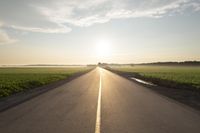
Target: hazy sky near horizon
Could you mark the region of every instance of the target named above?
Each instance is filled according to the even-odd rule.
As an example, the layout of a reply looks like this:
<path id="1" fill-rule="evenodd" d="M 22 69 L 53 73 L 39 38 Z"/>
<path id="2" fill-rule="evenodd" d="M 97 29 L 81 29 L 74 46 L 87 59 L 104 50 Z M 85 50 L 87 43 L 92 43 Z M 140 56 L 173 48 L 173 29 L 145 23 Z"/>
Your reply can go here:
<path id="1" fill-rule="evenodd" d="M 124 63 L 138 63 L 143 62 L 166 61 L 200 60 L 200 0 L 0 0 L 0 65 L 5 64 L 84 64 L 101 62 Z"/>

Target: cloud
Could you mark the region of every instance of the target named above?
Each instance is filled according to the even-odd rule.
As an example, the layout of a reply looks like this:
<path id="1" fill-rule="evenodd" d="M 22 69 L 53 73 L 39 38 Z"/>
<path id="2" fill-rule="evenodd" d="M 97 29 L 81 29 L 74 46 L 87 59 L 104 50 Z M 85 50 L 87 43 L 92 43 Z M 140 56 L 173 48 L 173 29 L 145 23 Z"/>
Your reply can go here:
<path id="1" fill-rule="evenodd" d="M 163 17 L 164 15 L 168 15 L 173 13 L 177 13 L 181 11 L 184 12 L 186 9 L 191 8 L 195 11 L 199 11 L 200 8 L 199 1 L 187 0 L 165 0 L 164 2 L 157 0 L 135 1 L 137 0 L 118 0 L 114 1 L 108 0 L 102 0 L 104 1 L 96 0 L 97 1 L 88 0 L 84 3 L 78 0 L 75 0 L 73 3 L 60 1 L 61 2 L 60 4 L 58 0 L 54 5 L 56 6 L 38 6 L 37 8 L 41 13 L 42 14 L 52 22 L 61 24 L 65 24 L 64 23 L 73 25 L 78 26 L 89 26 L 98 23 L 104 23 L 109 21 L 113 19 L 134 18 L 143 17 L 149 17 L 154 18 Z"/>
<path id="2" fill-rule="evenodd" d="M 17 41 L 16 39 L 13 39 L 6 34 L 5 32 L 1 31 L 0 32 L 0 45 L 13 43 Z"/>
<path id="3" fill-rule="evenodd" d="M 194 3 L 190 3 L 184 6 L 186 7 L 184 7 L 185 9 L 191 7 L 195 10 L 193 11 L 197 11 L 196 12 L 200 11 L 200 2 L 196 3 L 198 2 L 192 2 Z"/>
<path id="4" fill-rule="evenodd" d="M 75 26 L 80 27 L 85 27 L 93 25 L 99 23 L 105 23 L 114 19 L 135 18 L 143 17 L 154 18 L 160 18 L 165 16 L 169 16 L 173 14 L 176 14 L 188 12 L 200 12 L 200 0 L 137 0 L 84 0 L 84 2 L 81 0 L 65 1 L 67 0 L 28 0 L 30 1 L 24 0 L 15 1 L 13 0 L 8 0 L 1 3 L 0 1 L 0 20 L 6 21 L 6 26 L 14 29 L 32 32 L 51 33 L 67 33 L 71 31 L 71 27 Z M 12 1 L 12 4 L 9 3 Z"/>
<path id="5" fill-rule="evenodd" d="M 4 23 L 3 27 L 6 29 L 11 29 L 31 32 L 50 33 L 67 33 L 71 31 L 71 28 L 64 24 L 58 23 L 57 23 L 50 21 L 34 7 L 31 5 L 36 4 L 37 4 L 38 1 L 28 0 L 30 1 L 22 0 L 16 1 L 12 0 L 8 0 L 3 2 L 1 0 L 0 3 L 0 21 L 3 21 Z M 42 3 L 42 1 L 38 3 Z M 45 2 L 48 3 L 48 2 L 49 1 Z M 12 3 L 12 4 L 9 3 L 13 2 Z"/>
<path id="6" fill-rule="evenodd" d="M 60 25 L 60 28 L 47 28 L 33 27 L 25 27 L 21 26 L 11 25 L 10 27 L 17 30 L 20 30 L 33 32 L 48 33 L 66 33 L 71 31 L 71 28 L 69 28 L 64 25 Z"/>
<path id="7" fill-rule="evenodd" d="M 1 29 L 4 25 L 4 23 L 2 22 L 0 22 L 0 45 L 12 43 L 16 42 L 17 40 L 12 38 L 9 36 L 8 35 L 6 32 Z"/>

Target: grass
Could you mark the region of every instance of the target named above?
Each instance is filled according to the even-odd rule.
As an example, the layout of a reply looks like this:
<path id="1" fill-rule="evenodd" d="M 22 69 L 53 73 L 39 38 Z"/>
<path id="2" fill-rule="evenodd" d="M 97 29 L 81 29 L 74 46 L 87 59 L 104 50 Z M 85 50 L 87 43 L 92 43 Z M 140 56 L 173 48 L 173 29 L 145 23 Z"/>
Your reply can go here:
<path id="1" fill-rule="evenodd" d="M 25 68 L 0 68 L 0 98 L 4 97 L 9 96 L 16 93 L 25 91 L 41 86 L 60 80 L 65 79 L 75 74 L 76 73 L 83 72 L 88 70 L 92 68 L 88 67 L 64 67 L 60 68 L 46 67 L 41 68 L 36 67 L 32 68 L 27 67 Z"/>
<path id="2" fill-rule="evenodd" d="M 137 78 L 140 78 L 144 80 L 150 81 L 153 83 L 164 86 L 169 87 L 177 88 L 181 88 L 190 89 L 191 88 L 200 90 L 200 67 L 186 66 L 148 66 L 136 65 L 132 67 L 131 66 L 117 67 L 112 67 L 112 69 L 122 72 L 131 73 Z"/>

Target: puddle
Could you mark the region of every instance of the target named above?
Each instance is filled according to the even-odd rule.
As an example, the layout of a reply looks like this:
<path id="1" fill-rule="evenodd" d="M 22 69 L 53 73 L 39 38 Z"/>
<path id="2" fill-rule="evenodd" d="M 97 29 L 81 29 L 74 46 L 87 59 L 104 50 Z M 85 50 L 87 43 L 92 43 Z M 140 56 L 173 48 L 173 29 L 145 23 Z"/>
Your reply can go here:
<path id="1" fill-rule="evenodd" d="M 154 84 L 149 82 L 143 81 L 143 80 L 132 77 L 130 78 L 140 83 L 153 86 L 157 86 Z"/>

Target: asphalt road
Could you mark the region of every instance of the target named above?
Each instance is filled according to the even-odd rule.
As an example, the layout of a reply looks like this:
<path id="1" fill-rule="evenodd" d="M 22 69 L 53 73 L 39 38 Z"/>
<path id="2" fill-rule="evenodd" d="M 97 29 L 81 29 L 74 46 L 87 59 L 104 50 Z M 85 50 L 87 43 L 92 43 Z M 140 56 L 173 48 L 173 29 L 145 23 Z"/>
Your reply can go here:
<path id="1" fill-rule="evenodd" d="M 200 133 L 200 113 L 184 105 L 160 95 L 145 87 L 121 77 L 106 70 L 98 68 L 82 76 L 59 87 L 42 94 L 32 99 L 12 108 L 0 113 L 0 132 L 3 133 Z"/>

